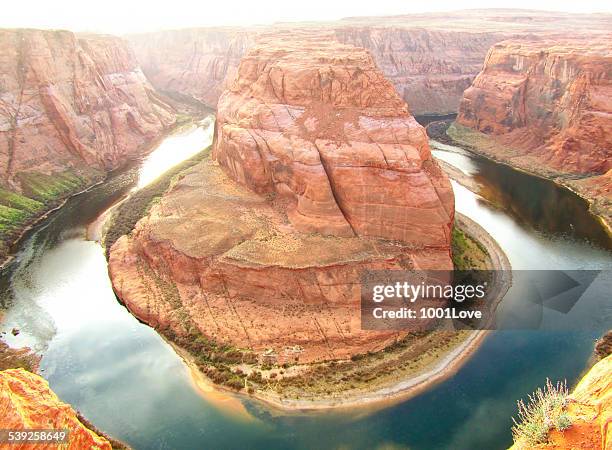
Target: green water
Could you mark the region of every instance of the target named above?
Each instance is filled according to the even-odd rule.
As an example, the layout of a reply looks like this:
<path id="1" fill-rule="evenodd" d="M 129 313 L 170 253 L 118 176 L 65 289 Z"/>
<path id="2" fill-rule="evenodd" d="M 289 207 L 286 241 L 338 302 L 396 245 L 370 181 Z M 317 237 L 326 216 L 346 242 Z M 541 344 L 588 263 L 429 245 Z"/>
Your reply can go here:
<path id="1" fill-rule="evenodd" d="M 12 346 L 30 345 L 42 353 L 41 372 L 61 399 L 73 405 L 101 429 L 137 449 L 328 449 L 408 448 L 413 449 L 503 449 L 511 444 L 510 426 L 515 402 L 549 378 L 576 381 L 591 354 L 593 342 L 608 324 L 603 323 L 585 332 L 504 331 L 492 333 L 472 358 L 454 376 L 413 399 L 379 411 L 360 410 L 307 414 L 282 414 L 240 396 L 233 397 L 243 403 L 247 413 L 235 414 L 198 393 L 181 358 L 149 327 L 138 322 L 116 301 L 107 274 L 103 250 L 97 243 L 85 240 L 85 228 L 106 208 L 139 183 L 118 173 L 106 183 L 74 198 L 35 231 L 20 245 L 19 255 L 12 266 L 4 270 L 0 279 L 2 300 L 10 305 L 2 329 L 9 330 L 16 325 L 22 332 L 8 341 Z M 492 196 L 499 208 L 494 208 L 478 196 L 455 184 L 457 209 L 483 225 L 507 251 L 514 268 L 612 268 L 612 257 L 604 240 L 588 226 L 559 228 L 551 224 L 566 222 L 565 213 L 534 196 Z M 529 182 L 540 193 L 542 181 L 522 174 L 520 178 L 511 170 L 450 149 L 436 156 L 451 159 L 483 186 L 503 181 L 506 188 L 521 182 L 521 191 L 531 192 Z M 154 165 L 160 168 L 164 153 L 197 151 L 209 144 L 210 134 L 205 126 L 183 131 L 183 139 L 167 139 L 158 151 Z M 580 199 L 563 190 L 565 208 L 572 207 L 573 223 L 592 223 Z M 539 208 L 550 209 L 542 219 L 526 212 Z M 495 189 L 482 189 L 484 197 Z"/>

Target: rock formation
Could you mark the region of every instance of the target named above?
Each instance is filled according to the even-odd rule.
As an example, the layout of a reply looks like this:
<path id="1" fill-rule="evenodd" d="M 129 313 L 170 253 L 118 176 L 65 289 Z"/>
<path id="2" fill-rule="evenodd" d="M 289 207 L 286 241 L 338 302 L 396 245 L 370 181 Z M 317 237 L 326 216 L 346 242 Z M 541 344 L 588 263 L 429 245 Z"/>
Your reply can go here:
<path id="1" fill-rule="evenodd" d="M 159 99 L 145 78 L 128 46 L 121 39 L 108 36 L 78 36 L 66 31 L 18 30 L 1 30 L 0 35 L 1 50 L 0 87 L 0 163 L 5 186 L 21 191 L 19 174 L 33 171 L 47 174 L 72 168 L 76 170 L 85 166 L 105 170 L 115 168 L 130 157 L 138 156 L 141 146 L 159 135 L 164 128 L 173 123 L 174 117 L 168 106 Z"/>
<path id="2" fill-rule="evenodd" d="M 566 431 L 551 430 L 548 437 L 548 443 L 535 446 L 530 446 L 519 442 L 513 446 L 512 450 L 542 449 L 569 450 L 588 450 L 599 449 L 604 450 L 612 448 L 612 356 L 608 356 L 593 366 L 576 387 L 570 397 L 567 409 L 567 414 L 571 420 L 572 424 Z"/>
<path id="3" fill-rule="evenodd" d="M 449 242 L 449 220 L 452 216 L 453 195 L 447 181 L 432 160 L 425 131 L 408 112 L 407 107 L 377 68 L 368 53 L 351 46 L 325 42 L 330 39 L 323 34 L 320 40 L 309 37 L 280 45 L 275 40 L 263 38 L 242 60 L 236 80 L 219 100 L 215 144 L 212 154 L 234 180 L 261 194 L 274 192 L 287 199 L 289 220 L 299 231 L 346 236 L 372 236 L 443 247 Z"/>
<path id="4" fill-rule="evenodd" d="M 0 429 L 68 430 L 69 438 L 61 448 L 74 449 L 111 449 L 111 444 L 105 439 L 84 426 L 77 417 L 77 413 L 68 405 L 62 402 L 51 390 L 47 382 L 39 376 L 22 369 L 11 369 L 0 372 Z M 58 449 L 58 443 L 38 443 L 30 446 L 26 445 L 12 444 L 8 447 L 15 448 Z"/>
<path id="5" fill-rule="evenodd" d="M 409 106 L 412 114 L 447 114 L 456 112 L 464 90 L 469 87 L 472 81 L 481 68 L 483 59 L 491 45 L 503 38 L 504 34 L 497 32 L 478 32 L 443 30 L 435 30 L 420 28 L 363 26 L 336 28 L 335 33 L 338 41 L 369 49 L 378 66 L 394 85 L 399 93 Z"/>
<path id="6" fill-rule="evenodd" d="M 188 171 L 137 226 L 132 235 L 119 238 L 110 251 L 109 270 L 115 291 L 135 315 L 151 325 L 180 334 L 194 328 L 209 338 L 262 354 L 274 354 L 277 361 L 304 362 L 343 358 L 384 347 L 397 337 L 396 333 L 361 331 L 359 312 L 359 279 L 363 270 L 392 268 L 451 269 L 450 235 L 454 212 L 453 197 L 449 181 L 431 157 L 425 130 L 417 124 L 391 85 L 377 69 L 368 51 L 339 43 L 320 33 L 294 33 L 291 38 L 264 35 L 242 60 L 235 79 L 219 101 L 213 158 Z"/>
<path id="7" fill-rule="evenodd" d="M 569 178 L 597 177 L 591 180 L 567 181 L 588 198 L 610 203 L 612 196 L 610 189 L 609 175 L 612 165 L 612 39 L 601 37 L 593 38 L 519 40 L 507 41 L 494 45 L 486 58 L 484 68 L 464 95 L 457 120 L 458 124 L 483 133 L 500 145 L 490 148 L 492 156 L 506 160 L 517 166 L 548 175 Z M 599 205 L 603 212 L 609 208 L 604 205 Z"/>
<path id="8" fill-rule="evenodd" d="M 612 27 L 612 16 L 604 14 L 588 15 L 516 10 L 466 10 L 453 12 L 418 14 L 389 17 L 370 17 L 350 18 L 335 22 L 315 24 L 277 24 L 272 27 L 244 28 L 205 28 L 167 31 L 134 35 L 129 37 L 145 73 L 156 87 L 161 90 L 191 96 L 213 108 L 225 87 L 225 80 L 233 78 L 241 58 L 258 34 L 276 30 L 290 34 L 296 29 L 308 29 L 325 33 L 331 31 L 335 40 L 369 50 L 378 66 L 408 104 L 413 115 L 456 113 L 463 92 L 482 68 L 482 63 L 491 45 L 502 40 L 526 34 L 577 33 L 604 33 Z"/>
<path id="9" fill-rule="evenodd" d="M 144 76 L 126 42 L 116 37 L 88 35 L 78 37 L 67 31 L 0 30 L 0 223 L 0 240 L 10 241 L 28 221 L 37 216 L 66 196 L 85 187 L 104 173 L 142 154 L 144 147 L 175 121 L 172 109 L 160 99 Z"/>
<path id="10" fill-rule="evenodd" d="M 488 134 L 501 137 L 506 144 L 529 150 L 538 160 L 559 171 L 583 174 L 603 174 L 612 168 L 612 57 L 612 40 L 585 40 L 578 39 L 570 41 L 549 40 L 524 41 L 507 41 L 494 45 L 486 58 L 484 68 L 464 94 L 457 121 L 461 124 Z"/>
<path id="11" fill-rule="evenodd" d="M 492 32 L 482 33 L 435 31 L 420 29 L 338 26 L 330 37 L 340 42 L 365 48 L 370 51 L 381 70 L 393 83 L 402 97 L 410 106 L 412 114 L 452 113 L 456 111 L 462 94 L 480 70 L 484 56 L 491 45 L 503 38 L 501 34 Z M 147 76 L 158 89 L 170 93 L 190 96 L 210 107 L 216 107 L 218 99 L 226 86 L 226 81 L 233 78 L 241 58 L 260 33 L 266 31 L 261 29 L 220 29 L 213 28 L 169 31 L 130 36 L 131 42 Z"/>
<path id="12" fill-rule="evenodd" d="M 215 108 L 219 97 L 225 88 L 225 79 L 232 79 L 243 55 L 252 43 L 257 31 L 253 29 L 227 28 L 209 28 L 205 29 L 191 29 L 163 31 L 129 36 L 130 42 L 147 77 L 156 88 L 170 95 L 189 96 L 211 108 Z"/>

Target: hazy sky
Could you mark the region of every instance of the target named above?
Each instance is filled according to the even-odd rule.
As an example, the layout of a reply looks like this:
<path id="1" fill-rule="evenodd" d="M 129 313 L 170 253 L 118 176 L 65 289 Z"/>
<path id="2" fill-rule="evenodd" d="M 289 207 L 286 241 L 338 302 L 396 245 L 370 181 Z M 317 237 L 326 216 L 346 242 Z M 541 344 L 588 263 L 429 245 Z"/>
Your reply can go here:
<path id="1" fill-rule="evenodd" d="M 612 12 L 612 2 L 608 0 L 582 0 L 574 1 L 552 0 L 504 0 L 500 1 L 486 0 L 310 0 L 154 0 L 144 1 L 122 0 L 42 0 L 38 1 L 18 0 L 2 0 L 0 11 L 0 27 L 64 28 L 76 31 L 93 31 L 119 34 L 123 33 L 195 26 L 266 24 L 281 21 L 334 20 L 349 16 L 391 15 L 415 12 L 442 11 L 471 8 L 509 7 L 576 12 Z"/>

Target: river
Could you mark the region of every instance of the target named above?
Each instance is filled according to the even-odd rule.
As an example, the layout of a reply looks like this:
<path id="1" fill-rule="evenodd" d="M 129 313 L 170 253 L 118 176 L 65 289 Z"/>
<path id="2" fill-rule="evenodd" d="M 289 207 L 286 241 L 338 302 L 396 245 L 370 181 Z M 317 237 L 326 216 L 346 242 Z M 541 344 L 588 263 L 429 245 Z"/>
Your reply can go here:
<path id="1" fill-rule="evenodd" d="M 212 117 L 165 139 L 141 165 L 138 180 L 121 172 L 112 174 L 107 182 L 73 198 L 41 225 L 32 230 L 20 245 L 16 259 L 0 275 L 2 301 L 9 306 L 1 329 L 19 328 L 21 333 L 14 338 L 9 332 L 6 341 L 13 346 L 30 346 L 42 354 L 41 373 L 59 397 L 79 410 L 98 427 L 137 449 L 187 449 L 374 448 L 447 449 L 501 449 L 511 445 L 511 418 L 517 401 L 547 379 L 567 379 L 571 385 L 581 374 L 592 351 L 593 340 L 601 334 L 600 326 L 577 332 L 499 331 L 491 334 L 471 359 L 452 377 L 415 398 L 381 410 L 356 409 L 353 413 L 339 412 L 281 414 L 254 401 L 235 395 L 202 394 L 184 362 L 154 330 L 139 322 L 116 300 L 108 277 L 103 248 L 96 242 L 87 240 L 86 229 L 106 208 L 181 160 L 208 146 L 212 138 Z M 581 199 L 547 181 L 532 177 L 457 149 L 434 143 L 434 154 L 468 173 L 481 187 L 479 196 L 454 183 L 457 209 L 484 226 L 506 251 L 514 268 L 612 268 L 610 245 Z"/>

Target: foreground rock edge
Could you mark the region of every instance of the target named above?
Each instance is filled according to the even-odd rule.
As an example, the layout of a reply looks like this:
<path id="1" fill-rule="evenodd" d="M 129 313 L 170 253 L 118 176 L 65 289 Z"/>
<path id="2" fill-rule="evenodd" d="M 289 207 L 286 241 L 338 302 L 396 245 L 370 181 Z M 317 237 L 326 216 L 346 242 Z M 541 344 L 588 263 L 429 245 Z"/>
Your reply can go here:
<path id="1" fill-rule="evenodd" d="M 597 449 L 606 450 L 612 446 L 612 388 L 612 355 L 610 355 L 595 364 L 579 382 L 569 397 L 569 402 L 566 411 L 572 423 L 568 429 L 564 431 L 553 430 L 549 434 L 547 443 L 533 446 L 520 442 L 515 443 L 510 450 L 547 449 L 563 450 L 567 449 L 578 450 L 593 450 Z"/>
<path id="2" fill-rule="evenodd" d="M 49 387 L 48 382 L 41 377 L 22 369 L 8 369 L 0 372 L 0 410 L 3 414 L 0 418 L 0 427 L 4 429 L 16 429 L 20 430 L 35 429 L 69 430 L 69 438 L 65 447 L 69 449 L 96 448 L 109 450 L 113 448 L 108 440 L 86 427 L 79 419 L 78 415 L 70 405 L 63 403 Z M 36 448 L 57 448 L 57 444 L 36 444 Z"/>

